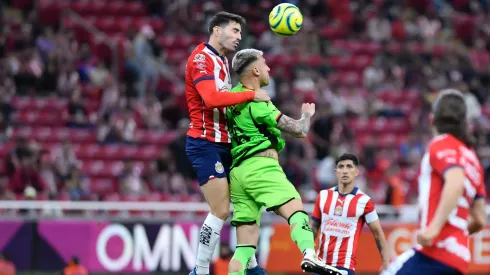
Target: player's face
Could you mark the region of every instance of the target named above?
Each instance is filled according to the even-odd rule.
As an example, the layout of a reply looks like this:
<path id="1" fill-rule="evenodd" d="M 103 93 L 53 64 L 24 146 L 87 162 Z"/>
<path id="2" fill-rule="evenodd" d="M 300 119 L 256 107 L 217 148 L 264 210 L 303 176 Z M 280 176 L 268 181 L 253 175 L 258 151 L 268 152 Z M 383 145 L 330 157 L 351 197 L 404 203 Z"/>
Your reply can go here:
<path id="1" fill-rule="evenodd" d="M 232 21 L 225 27 L 220 29 L 222 30 L 220 36 L 220 45 L 227 51 L 232 52 L 236 51 L 237 48 L 241 39 L 241 25 L 236 22 Z"/>
<path id="2" fill-rule="evenodd" d="M 261 87 L 266 86 L 269 84 L 269 74 L 270 68 L 267 66 L 265 58 L 262 56 L 260 56 L 256 63 L 257 64 L 257 68 L 260 74 L 259 73 L 259 78 L 261 86 Z"/>
<path id="3" fill-rule="evenodd" d="M 344 184 L 349 184 L 354 181 L 354 180 L 359 174 L 359 170 L 354 164 L 352 160 L 343 160 L 338 163 L 335 170 L 337 178 L 338 178 L 338 182 Z"/>

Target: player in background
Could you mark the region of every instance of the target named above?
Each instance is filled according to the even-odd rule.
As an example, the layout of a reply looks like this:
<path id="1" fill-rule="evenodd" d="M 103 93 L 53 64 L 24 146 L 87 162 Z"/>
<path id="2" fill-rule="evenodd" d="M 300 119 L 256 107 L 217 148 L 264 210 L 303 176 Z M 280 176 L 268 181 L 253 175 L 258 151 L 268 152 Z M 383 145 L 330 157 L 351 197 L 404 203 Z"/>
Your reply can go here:
<path id="1" fill-rule="evenodd" d="M 359 237 L 365 222 L 367 224 L 374 236 L 382 261 L 381 271 L 387 267 L 389 259 L 389 254 L 386 240 L 374 205 L 370 197 L 356 187 L 355 180 L 359 173 L 358 165 L 359 163 L 358 158 L 352 154 L 344 154 L 336 160 L 336 167 L 335 171 L 338 182 L 337 186 L 326 190 L 322 190 L 317 197 L 311 220 L 311 225 L 315 238 L 320 232 L 318 251 L 318 257 L 328 265 L 334 266 L 345 274 L 354 275 L 356 267 L 356 257 Z"/>
<path id="2" fill-rule="evenodd" d="M 303 271 L 325 274 L 339 274 L 335 268 L 328 267 L 317 258 L 314 249 L 314 237 L 308 223 L 308 216 L 304 210 L 301 198 L 294 186 L 289 182 L 278 161 L 278 153 L 285 147 L 285 141 L 281 136 L 281 131 L 298 138 L 304 138 L 310 129 L 310 119 L 315 111 L 315 104 L 303 104 L 301 119 L 295 120 L 283 114 L 270 102 L 251 102 L 234 106 L 227 109 L 228 127 L 231 133 L 233 149 L 232 150 L 233 162 L 230 174 L 230 183 L 231 197 L 234 208 L 232 224 L 237 229 L 237 246 L 228 270 L 230 275 L 242 275 L 248 262 L 255 253 L 258 237 L 255 233 L 258 229 L 263 206 L 269 211 L 273 211 L 287 220 L 290 225 L 292 239 L 304 255 L 301 265 Z M 261 51 L 253 49 L 246 49 L 238 52 L 234 57 L 232 63 L 232 68 L 240 77 L 240 83 L 231 91 L 237 93 L 246 90 L 258 90 L 269 83 L 269 69 Z"/>
<path id="3" fill-rule="evenodd" d="M 187 134 L 186 145 L 186 153 L 196 171 L 201 189 L 211 210 L 201 229 L 197 254 L 196 267 L 190 275 L 202 275 L 209 274 L 209 267 L 212 256 L 220 237 L 220 232 L 230 212 L 229 197 L 229 189 L 227 177 L 231 161 L 230 148 L 230 136 L 227 128 L 224 107 L 250 101 L 267 101 L 271 99 L 265 91 L 261 90 L 238 93 L 229 93 L 231 86 L 231 80 L 228 62 L 226 55 L 235 51 L 241 39 L 241 27 L 246 24 L 243 17 L 225 12 L 219 12 L 211 20 L 209 26 L 210 39 L 208 43 L 203 43 L 197 46 L 188 59 L 186 68 L 185 85 L 187 104 L 191 123 Z M 247 274 L 264 274 L 263 270 L 258 267 L 255 257 L 250 262 Z M 258 230 L 255 234 L 259 234 Z"/>
<path id="4" fill-rule="evenodd" d="M 414 249 L 410 249 L 398 257 L 385 271 L 382 275 L 435 274 L 442 275 L 467 274 L 471 256 L 468 246 L 469 240 L 469 235 L 476 233 L 484 227 L 486 218 L 485 207 L 485 195 L 483 169 L 479 160 L 473 148 L 474 142 L 468 131 L 466 118 L 467 110 L 463 96 L 459 91 L 452 89 L 440 91 L 432 107 L 431 120 L 435 137 L 430 142 L 421 163 L 419 181 L 420 230 L 417 236 L 418 246 Z"/>

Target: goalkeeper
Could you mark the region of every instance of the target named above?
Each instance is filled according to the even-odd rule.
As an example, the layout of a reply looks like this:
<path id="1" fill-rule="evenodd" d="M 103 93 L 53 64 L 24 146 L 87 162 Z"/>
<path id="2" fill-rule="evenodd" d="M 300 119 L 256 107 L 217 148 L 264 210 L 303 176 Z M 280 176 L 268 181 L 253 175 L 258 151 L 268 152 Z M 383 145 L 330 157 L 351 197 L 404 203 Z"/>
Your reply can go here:
<path id="1" fill-rule="evenodd" d="M 251 234 L 259 225 L 261 214 L 261 209 L 264 205 L 268 211 L 273 211 L 287 220 L 290 226 L 292 239 L 304 255 L 301 265 L 302 270 L 321 274 L 340 274 L 338 270 L 323 263 L 315 255 L 313 233 L 309 226 L 309 218 L 303 207 L 300 195 L 286 177 L 278 161 L 278 153 L 285 147 L 285 142 L 281 135 L 281 131 L 299 138 L 304 138 L 310 129 L 310 119 L 315 111 L 315 104 L 303 104 L 301 119 L 295 120 L 283 114 L 270 102 L 249 102 L 227 108 L 228 128 L 232 138 L 232 152 L 233 162 L 230 174 L 230 184 L 231 199 L 234 206 L 232 225 L 237 228 L 237 245 L 235 253 L 229 265 L 229 275 L 242 275 L 250 259 L 255 255 L 256 245 L 258 241 L 256 234 Z M 269 83 L 269 69 L 261 51 L 253 49 L 246 49 L 238 52 L 234 57 L 232 63 L 232 68 L 240 77 L 240 83 L 231 92 L 240 92 L 246 90 L 258 90 Z"/>

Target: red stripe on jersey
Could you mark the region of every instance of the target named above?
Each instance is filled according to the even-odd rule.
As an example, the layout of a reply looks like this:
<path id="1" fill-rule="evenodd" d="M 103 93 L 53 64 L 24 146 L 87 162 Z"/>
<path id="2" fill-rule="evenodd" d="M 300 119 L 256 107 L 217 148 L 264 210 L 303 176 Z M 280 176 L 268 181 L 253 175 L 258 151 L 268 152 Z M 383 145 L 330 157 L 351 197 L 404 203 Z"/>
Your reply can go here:
<path id="1" fill-rule="evenodd" d="M 343 238 L 341 243 L 339 252 L 338 256 L 338 260 L 336 266 L 342 267 L 345 265 L 347 253 L 348 243 L 350 239 L 351 238 Z"/>
<path id="2" fill-rule="evenodd" d="M 354 270 L 355 272 L 355 268 L 357 263 L 356 256 L 357 258 L 357 250 L 359 237 L 365 222 L 364 218 L 361 218 L 358 220 L 356 234 L 354 235 L 353 250 L 352 249 L 353 252 L 349 269 Z"/>
<path id="3" fill-rule="evenodd" d="M 338 238 L 335 236 L 330 236 L 329 239 L 328 247 L 327 252 L 326 263 L 332 263 L 333 259 L 333 255 L 334 255 L 335 248 L 337 241 Z M 328 253 L 329 252 L 331 253 Z"/>
<path id="4" fill-rule="evenodd" d="M 325 251 L 324 252 L 325 242 L 325 236 L 324 234 L 320 232 L 320 234 L 319 249 L 318 258 L 321 260 L 323 260 Z"/>
<path id="5" fill-rule="evenodd" d="M 362 195 L 360 194 L 358 194 L 354 196 L 355 197 L 351 199 L 348 210 L 347 217 L 356 217 L 357 207 L 358 202 Z"/>
<path id="6" fill-rule="evenodd" d="M 325 204 L 323 208 L 323 213 L 328 214 L 329 214 L 331 202 L 332 202 L 333 192 L 332 190 L 327 190 L 327 199 Z"/>

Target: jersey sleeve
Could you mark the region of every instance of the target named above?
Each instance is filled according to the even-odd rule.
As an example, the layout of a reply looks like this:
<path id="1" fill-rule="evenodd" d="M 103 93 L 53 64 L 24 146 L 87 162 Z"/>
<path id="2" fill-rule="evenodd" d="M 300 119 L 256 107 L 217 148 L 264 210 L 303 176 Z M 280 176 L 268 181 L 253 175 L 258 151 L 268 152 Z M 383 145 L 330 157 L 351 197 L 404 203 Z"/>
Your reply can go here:
<path id="1" fill-rule="evenodd" d="M 486 199 L 487 195 L 486 193 L 484 181 L 483 176 L 482 177 L 482 178 L 480 186 L 478 188 L 477 193 L 475 197 L 475 199 Z"/>
<path id="2" fill-rule="evenodd" d="M 202 53 L 197 53 L 192 60 L 188 61 L 188 72 L 190 75 L 194 85 L 203 100 L 205 105 L 210 108 L 215 108 L 226 107 L 250 101 L 254 100 L 255 92 L 251 91 L 247 91 L 238 93 L 231 93 L 227 91 L 219 91 L 216 84 L 214 70 L 215 66 L 211 58 Z"/>
<path id="3" fill-rule="evenodd" d="M 368 224 L 378 220 L 379 218 L 376 210 L 374 204 L 371 199 L 369 199 L 365 206 L 363 216 L 365 220 Z"/>
<path id="4" fill-rule="evenodd" d="M 461 166 L 458 160 L 458 151 L 456 147 L 451 143 L 445 140 L 441 140 L 433 144 L 429 147 L 430 161 L 431 167 L 440 174 L 442 175 L 450 168 L 457 166 Z"/>
<path id="5" fill-rule="evenodd" d="M 215 80 L 214 73 L 214 64 L 211 59 L 202 53 L 197 53 L 192 60 L 188 64 L 191 77 L 194 84 L 195 85 L 204 80 Z"/>
<path id="6" fill-rule="evenodd" d="M 264 124 L 271 127 L 276 127 L 278 121 L 282 115 L 282 113 L 270 102 L 254 102 L 249 104 L 250 114 L 255 123 Z"/>
<path id="7" fill-rule="evenodd" d="M 311 216 L 312 220 L 317 221 L 321 221 L 321 217 L 320 200 L 320 193 L 317 197 L 315 202 L 313 211 Z"/>

